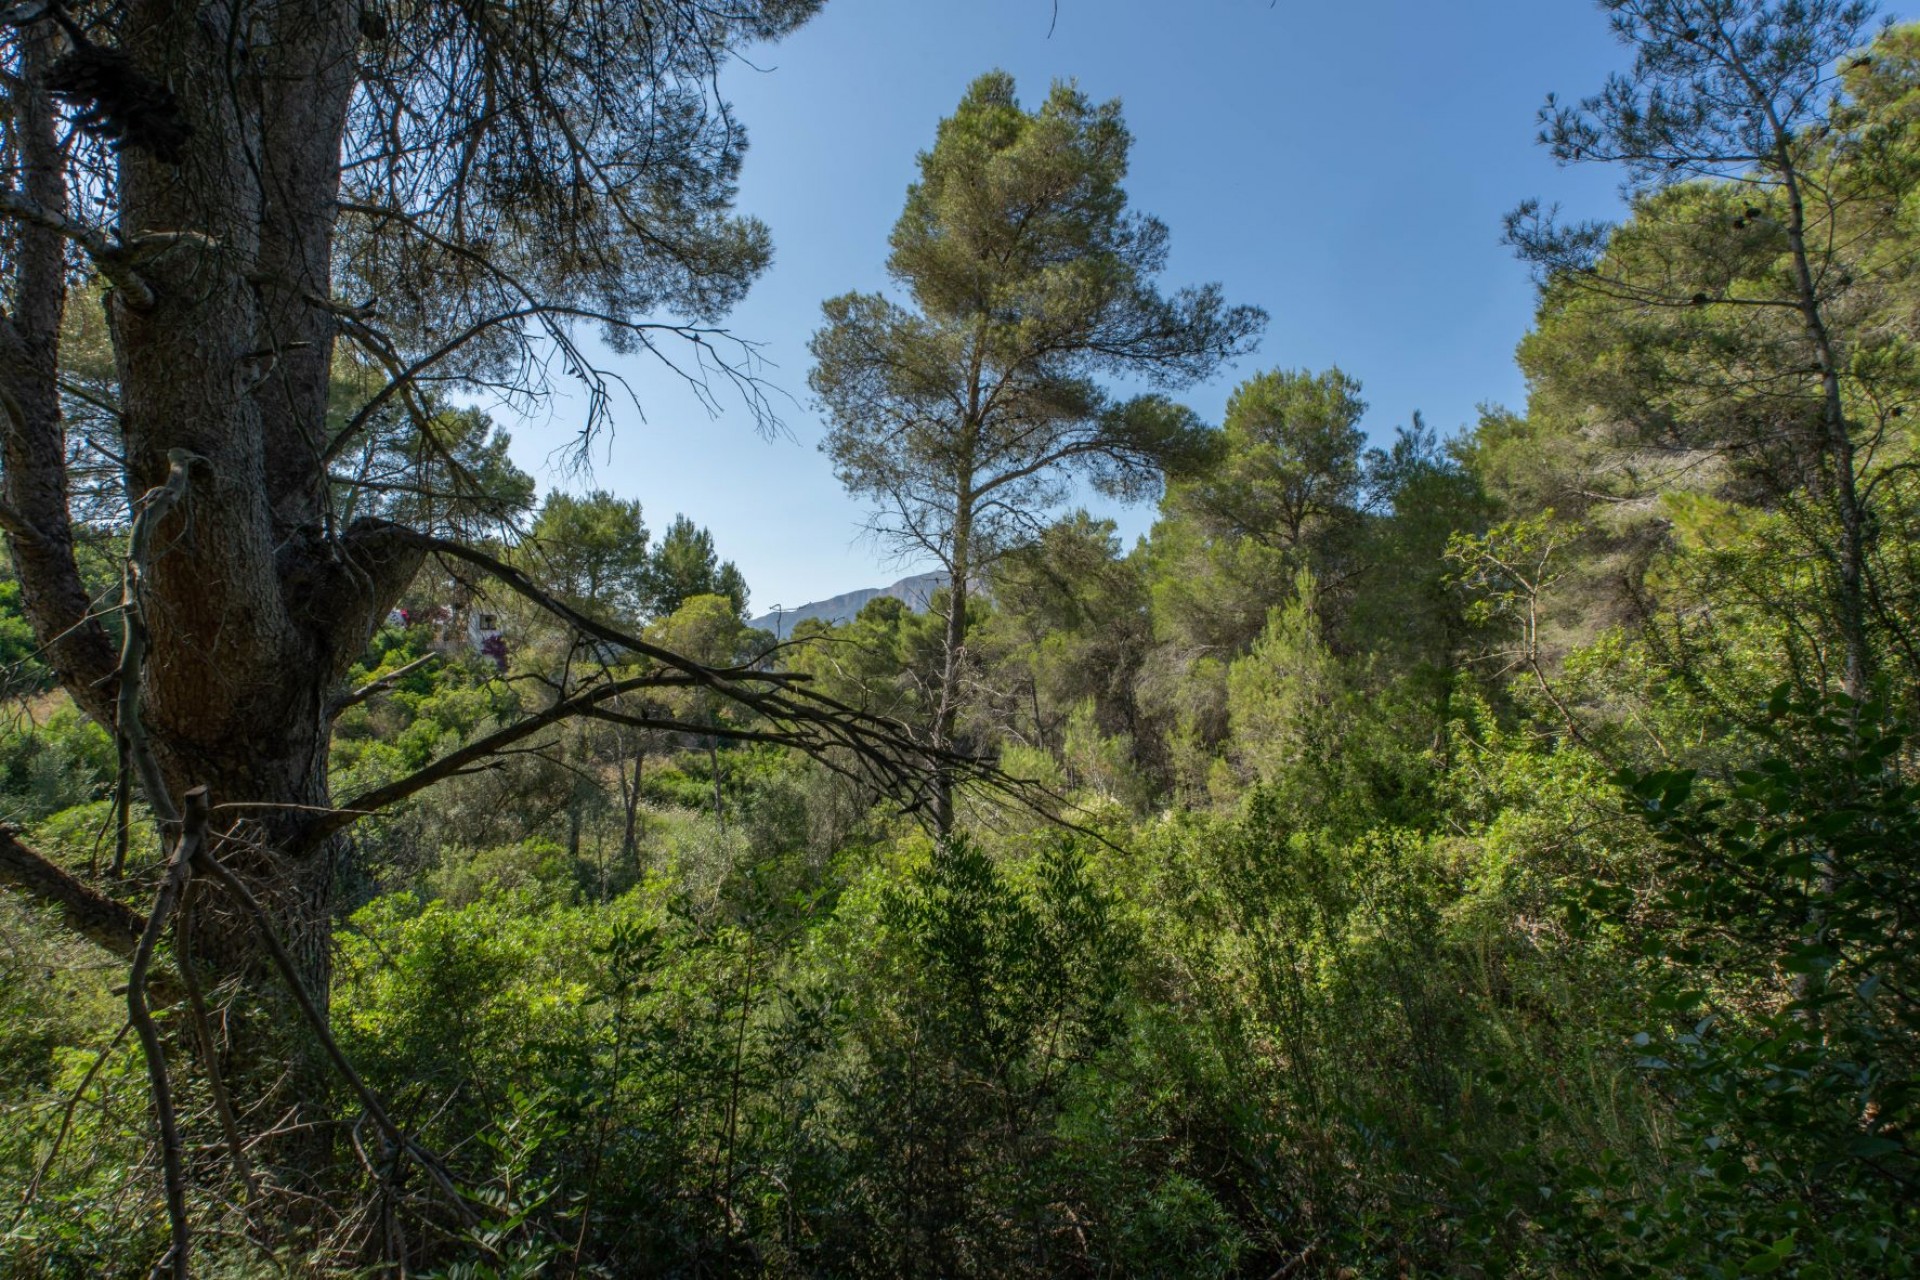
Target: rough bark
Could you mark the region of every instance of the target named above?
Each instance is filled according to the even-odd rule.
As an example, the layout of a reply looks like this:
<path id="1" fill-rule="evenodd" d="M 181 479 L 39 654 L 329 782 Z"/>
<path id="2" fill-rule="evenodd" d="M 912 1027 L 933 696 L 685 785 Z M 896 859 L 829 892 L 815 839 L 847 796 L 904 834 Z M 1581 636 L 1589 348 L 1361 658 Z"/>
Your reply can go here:
<path id="1" fill-rule="evenodd" d="M 948 613 L 944 626 L 941 682 L 934 726 L 934 747 L 941 752 L 953 752 L 956 737 L 966 656 L 968 587 L 970 571 L 970 520 L 956 519 L 949 577 Z M 934 824 L 937 835 L 943 840 L 952 833 L 955 822 L 955 780 L 952 768 L 942 764 L 937 773 L 934 797 Z M 963 499 L 959 509 L 968 510 Z"/>
<path id="2" fill-rule="evenodd" d="M 55 674 L 82 708 L 97 719 L 110 719 L 117 659 L 112 640 L 95 614 L 76 563 L 70 517 L 65 438 L 57 387 L 59 337 L 66 295 L 66 240 L 51 226 L 23 223 L 17 225 L 11 311 L 0 317 L 0 409 L 5 412 L 0 461 L 4 476 L 0 521 L 21 584 L 24 603 Z M 50 59 L 51 31 L 23 33 L 23 83 L 10 87 L 21 149 L 21 193 L 42 210 L 60 211 L 67 202 L 67 186 L 51 102 L 40 80 Z"/>
<path id="3" fill-rule="evenodd" d="M 341 836 L 282 852 L 312 809 L 330 807 L 326 770 L 331 697 L 424 555 L 383 525 L 330 526 L 324 453 L 335 316 L 329 308 L 341 137 L 354 84 L 357 6 L 332 0 L 207 7 L 135 0 L 113 34 L 135 67 L 171 89 L 191 132 L 176 158 L 128 145 L 118 153 L 117 239 L 62 230 L 70 201 L 57 118 L 43 84 L 57 30 L 47 23 L 21 34 L 23 82 L 10 88 L 19 121 L 18 204 L 49 216 L 15 220 L 10 309 L 0 320 L 0 406 L 5 408 L 3 525 L 30 619 L 61 684 L 93 719 L 116 732 L 120 656 L 81 580 L 74 549 L 57 376 L 70 243 L 115 257 L 117 275 L 136 262 L 141 288 L 107 294 L 130 503 L 165 483 L 173 458 L 193 458 L 191 484 L 159 522 L 140 578 L 148 654 L 132 693 L 165 797 L 152 797 L 157 814 L 198 785 L 236 815 L 214 825 L 223 860 L 255 887 L 309 990 L 325 1005 L 337 864 L 346 849 Z M 216 908 L 192 945 L 202 972 L 243 981 L 257 996 L 236 1005 L 229 1072 L 242 1090 L 265 1088 L 300 1042 L 291 1007 L 245 922 Z M 141 917 L 1 836 L 0 878 L 57 907 L 79 933 L 126 957 Z M 251 1026 L 246 1009 L 271 1011 Z"/>

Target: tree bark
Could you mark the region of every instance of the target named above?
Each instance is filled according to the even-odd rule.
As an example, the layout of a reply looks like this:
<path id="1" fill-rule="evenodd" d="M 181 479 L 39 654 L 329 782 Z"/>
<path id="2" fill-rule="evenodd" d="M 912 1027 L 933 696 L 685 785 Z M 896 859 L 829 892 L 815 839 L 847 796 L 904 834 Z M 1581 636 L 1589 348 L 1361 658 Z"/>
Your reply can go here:
<path id="1" fill-rule="evenodd" d="M 0 826 L 0 883 L 22 890 L 35 900 L 52 905 L 75 933 L 123 960 L 131 959 L 145 922 L 143 917 L 124 904 L 95 891 L 73 875 L 21 843 L 14 830 Z"/>
<path id="2" fill-rule="evenodd" d="M 112 640 L 95 614 L 74 554 L 66 465 L 67 447 L 58 392 L 59 335 L 66 304 L 66 240 L 47 225 L 18 225 L 12 312 L 0 317 L 0 409 L 4 409 L 4 441 L 0 448 L 0 466 L 4 466 L 4 503 L 0 503 L 0 520 L 22 588 L 24 606 L 55 675 L 91 717 L 110 722 L 118 660 Z M 55 128 L 55 112 L 43 83 L 55 35 L 45 27 L 21 32 L 23 80 L 8 91 L 16 113 L 23 193 L 43 209 L 59 212 L 67 205 L 67 185 Z"/>
<path id="3" fill-rule="evenodd" d="M 971 569 L 971 499 L 963 491 L 955 519 L 951 555 L 948 612 L 944 627 L 942 676 L 934 725 L 934 748 L 944 755 L 954 750 L 966 655 L 968 586 Z M 943 841 L 953 832 L 955 821 L 955 778 L 952 766 L 943 759 L 936 772 L 934 796 L 934 818 L 936 835 Z"/>
<path id="4" fill-rule="evenodd" d="M 642 772 L 646 753 L 643 745 L 635 748 L 631 778 L 627 774 L 624 760 L 617 762 L 616 771 L 621 785 L 624 824 L 622 847 L 622 857 L 631 867 L 637 882 L 642 872 L 637 835 L 638 815 L 641 799 Z"/>
<path id="5" fill-rule="evenodd" d="M 330 528 L 324 451 L 335 320 L 329 309 L 340 146 L 353 85 L 356 6 L 343 0 L 310 0 L 220 8 L 134 0 L 114 34 L 135 68 L 169 88 L 192 131 L 175 163 L 132 145 L 118 150 L 118 242 L 149 288 L 107 294 L 130 504 L 164 483 L 176 456 L 194 460 L 187 492 L 157 523 L 140 596 L 150 647 L 134 693 L 159 784 L 174 799 L 203 784 L 219 806 L 213 833 L 220 858 L 255 887 L 313 998 L 325 1008 L 336 873 L 347 846 L 339 835 L 292 856 L 283 852 L 314 808 L 328 808 L 329 699 L 424 555 L 379 523 Z M 68 275 L 66 239 L 51 221 L 18 222 L 11 312 L 0 318 L 0 406 L 5 409 L 1 522 L 21 580 L 26 613 L 63 686 L 82 710 L 117 736 L 119 654 L 80 578 L 72 532 L 58 382 L 61 325 Z M 299 1096 L 320 1101 L 319 1063 L 249 924 L 213 894 L 192 948 L 203 974 L 240 981 L 227 1072 L 248 1105 L 295 1060 Z M 64 218 L 70 201 L 46 75 L 55 28 L 48 22 L 23 32 L 22 82 L 10 89 L 18 128 L 20 194 Z M 85 934 L 122 953 L 129 912 L 0 845 L 0 872 L 59 903 Z M 236 71 L 234 48 L 254 50 Z"/>

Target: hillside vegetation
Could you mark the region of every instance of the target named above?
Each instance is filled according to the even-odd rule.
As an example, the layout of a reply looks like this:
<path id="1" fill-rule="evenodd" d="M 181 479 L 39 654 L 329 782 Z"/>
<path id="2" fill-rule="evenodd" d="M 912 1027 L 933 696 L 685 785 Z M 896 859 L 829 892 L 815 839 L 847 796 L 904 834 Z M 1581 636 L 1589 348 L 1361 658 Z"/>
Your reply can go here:
<path id="1" fill-rule="evenodd" d="M 535 499 L 490 420 L 433 392 L 384 393 L 398 364 L 342 341 L 326 371 L 331 431 L 366 412 L 364 459 L 328 482 L 345 540 L 405 528 L 415 554 L 326 691 L 316 778 L 278 791 L 181 726 L 188 626 L 150 566 L 223 554 L 217 513 L 130 525 L 155 499 L 75 488 L 68 559 L 116 654 L 151 640 L 146 729 L 53 638 L 42 535 L 8 515 L 17 572 L 0 587 L 0 643 L 16 711 L 0 734 L 0 979 L 0 1277 L 303 1276 L 1901 1277 L 1920 1272 L 1920 195 L 1920 26 L 1875 30 L 1862 7 L 1743 0 L 1609 0 L 1637 64 L 1595 99 L 1546 113 L 1545 139 L 1567 162 L 1618 164 L 1635 195 L 1618 227 L 1565 226 L 1524 205 L 1507 231 L 1542 287 L 1520 355 L 1529 397 L 1445 439 L 1417 419 L 1368 443 L 1363 387 L 1344 372 L 1248 364 L 1217 427 L 1175 397 L 1251 347 L 1262 317 L 1210 286 L 1161 290 L 1168 228 L 1126 207 L 1127 134 L 1118 109 L 1060 85 L 1033 107 L 991 74 L 941 123 L 891 242 L 893 293 L 832 299 L 813 344 L 831 462 L 884 528 L 949 575 L 926 613 L 883 595 L 846 623 L 750 627 L 747 584 L 692 518 L 653 538 L 638 505 L 605 493 Z M 124 328 L 129 283 L 97 277 L 64 318 L 66 421 L 124 393 L 93 315 L 107 286 Z M 1065 498 L 1077 480 L 1158 506 L 1136 546 Z M 548 200 L 537 173 L 501 170 L 499 199 Z M 174 496 L 212 482 L 183 463 L 144 482 Z M 752 230 L 678 226 L 751 256 Z M 166 293 L 173 247 L 130 258 Z"/>

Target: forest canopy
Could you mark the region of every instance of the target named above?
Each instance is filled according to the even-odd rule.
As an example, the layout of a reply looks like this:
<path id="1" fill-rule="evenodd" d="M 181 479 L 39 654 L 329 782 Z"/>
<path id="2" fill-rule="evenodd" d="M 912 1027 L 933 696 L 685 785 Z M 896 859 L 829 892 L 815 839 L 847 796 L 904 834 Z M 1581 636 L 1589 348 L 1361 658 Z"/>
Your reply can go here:
<path id="1" fill-rule="evenodd" d="M 1571 223 L 1520 191 L 1504 235 L 1539 289 L 1518 357 L 1527 398 L 1444 437 L 1419 418 L 1369 433 L 1368 390 L 1351 371 L 1256 347 L 1268 316 L 1235 287 L 1182 278 L 1171 227 L 1129 200 L 1140 166 L 1122 103 L 989 71 L 933 121 L 870 289 L 824 299 L 809 351 L 826 461 L 878 533 L 941 571 L 930 600 L 876 597 L 851 618 L 759 631 L 723 510 L 667 513 L 601 486 L 545 493 L 509 450 L 514 414 L 575 383 L 582 439 L 597 439 L 629 356 L 762 420 L 770 388 L 725 317 L 771 260 L 772 231 L 734 208 L 746 140 L 719 71 L 803 27 L 819 3 L 565 0 L 540 5 L 28 0 L 0 14 L 0 534 L 0 657 L 11 714 L 0 733 L 0 1278 L 346 1276 L 1901 1277 L 1920 1259 L 1920 37 L 1855 0 L 1603 0 L 1625 69 L 1539 113 L 1547 152 L 1623 183 L 1619 220 Z M 1133 544 L 1087 493 L 1153 510 Z M 1233 381 L 1218 423 L 1182 399 L 1219 376 Z"/>

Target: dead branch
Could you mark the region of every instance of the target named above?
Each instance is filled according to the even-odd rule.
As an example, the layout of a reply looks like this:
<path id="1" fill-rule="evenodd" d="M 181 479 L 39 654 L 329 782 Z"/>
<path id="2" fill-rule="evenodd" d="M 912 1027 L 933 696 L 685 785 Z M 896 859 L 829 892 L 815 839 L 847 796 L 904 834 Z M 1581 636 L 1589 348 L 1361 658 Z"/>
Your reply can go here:
<path id="1" fill-rule="evenodd" d="M 116 823 L 114 856 L 110 868 L 110 875 L 117 880 L 123 875 L 131 845 L 131 775 L 132 767 L 129 744 L 124 736 L 116 732 L 115 737 L 117 762 L 113 803 Z"/>
<path id="2" fill-rule="evenodd" d="M 466 771 L 488 758 L 523 740 L 607 700 L 639 689 L 682 686 L 690 682 L 683 677 L 655 673 L 598 685 L 484 737 L 433 762 L 410 775 L 356 796 L 312 822 L 292 850 L 299 853 L 359 820 L 443 780 Z"/>
<path id="3" fill-rule="evenodd" d="M 170 1269 L 176 1280 L 190 1280 L 190 1230 L 186 1207 L 184 1162 L 170 1079 L 159 1034 L 147 1001 L 147 979 L 154 952 L 191 873 L 195 856 L 204 848 L 209 812 L 206 788 L 196 787 L 186 793 L 181 835 L 167 867 L 133 959 L 127 993 L 129 1019 L 139 1035 L 145 1056 L 161 1145 L 167 1205 L 171 1231 Z"/>
<path id="4" fill-rule="evenodd" d="M 725 692 L 724 685 L 731 680 L 746 680 L 780 685 L 805 680 L 804 674 L 763 671 L 749 665 L 720 668 L 708 667 L 587 616 L 538 586 L 527 573 L 469 545 L 408 530 L 398 530 L 396 534 L 429 552 L 460 560 L 480 569 L 543 610 L 562 620 L 577 632 L 684 673 L 717 692 Z"/>
<path id="5" fill-rule="evenodd" d="M 129 265 L 127 249 L 101 231 L 77 222 L 57 211 L 47 208 L 19 191 L 0 191 L 0 213 L 52 231 L 77 245 L 121 294 L 123 301 L 132 308 L 143 311 L 150 309 L 155 301 L 151 286 Z"/>
<path id="6" fill-rule="evenodd" d="M 203 843 L 196 851 L 196 867 L 217 879 L 249 916 L 295 1000 L 331 1062 L 396 1152 L 405 1152 L 426 1170 L 467 1225 L 475 1225 L 477 1217 L 453 1183 L 440 1158 L 410 1138 L 393 1120 L 376 1093 L 364 1081 L 333 1037 L 326 1016 L 320 1011 L 265 909 L 234 873 L 224 866 Z"/>
<path id="7" fill-rule="evenodd" d="M 870 714 L 800 687 L 809 678 L 802 673 L 768 671 L 752 663 L 723 668 L 706 666 L 580 613 L 540 587 L 524 572 L 468 545 L 420 534 L 409 534 L 424 549 L 471 564 L 584 635 L 683 673 L 695 684 L 788 728 L 792 736 L 790 744 L 812 753 L 839 746 L 852 750 L 913 791 L 935 765 L 975 774 L 986 767 L 977 759 L 926 744 L 906 723 Z"/>
<path id="8" fill-rule="evenodd" d="M 150 807 L 157 818 L 170 827 L 181 820 L 149 745 L 140 718 L 140 677 L 148 642 L 142 598 L 154 527 L 185 495 L 194 455 L 180 448 L 170 451 L 169 479 L 142 497 L 131 528 L 123 581 L 123 620 L 125 639 L 120 667 L 115 726 L 126 745 L 126 754 L 136 767 Z"/>
<path id="9" fill-rule="evenodd" d="M 753 662 L 723 668 L 706 666 L 585 615 L 541 588 L 523 571 L 470 546 L 391 524 L 380 530 L 394 540 L 473 565 L 582 635 L 655 663 L 661 670 L 592 688 L 458 750 L 403 779 L 358 796 L 340 808 L 316 818 L 288 848 L 300 853 L 363 817 L 448 778 L 480 768 L 488 758 L 572 716 L 586 715 L 635 727 L 786 746 L 802 752 L 834 771 L 890 795 L 909 814 L 927 808 L 943 782 L 979 782 L 1028 810 L 1057 823 L 1060 800 L 1035 784 L 1015 780 L 982 759 L 929 743 L 907 723 L 858 709 L 805 687 L 806 674 L 766 670 Z M 759 717 L 766 727 L 731 726 L 715 722 L 696 723 L 653 712 L 634 714 L 608 710 L 604 705 L 618 694 L 646 688 L 679 687 L 706 691 Z"/>

